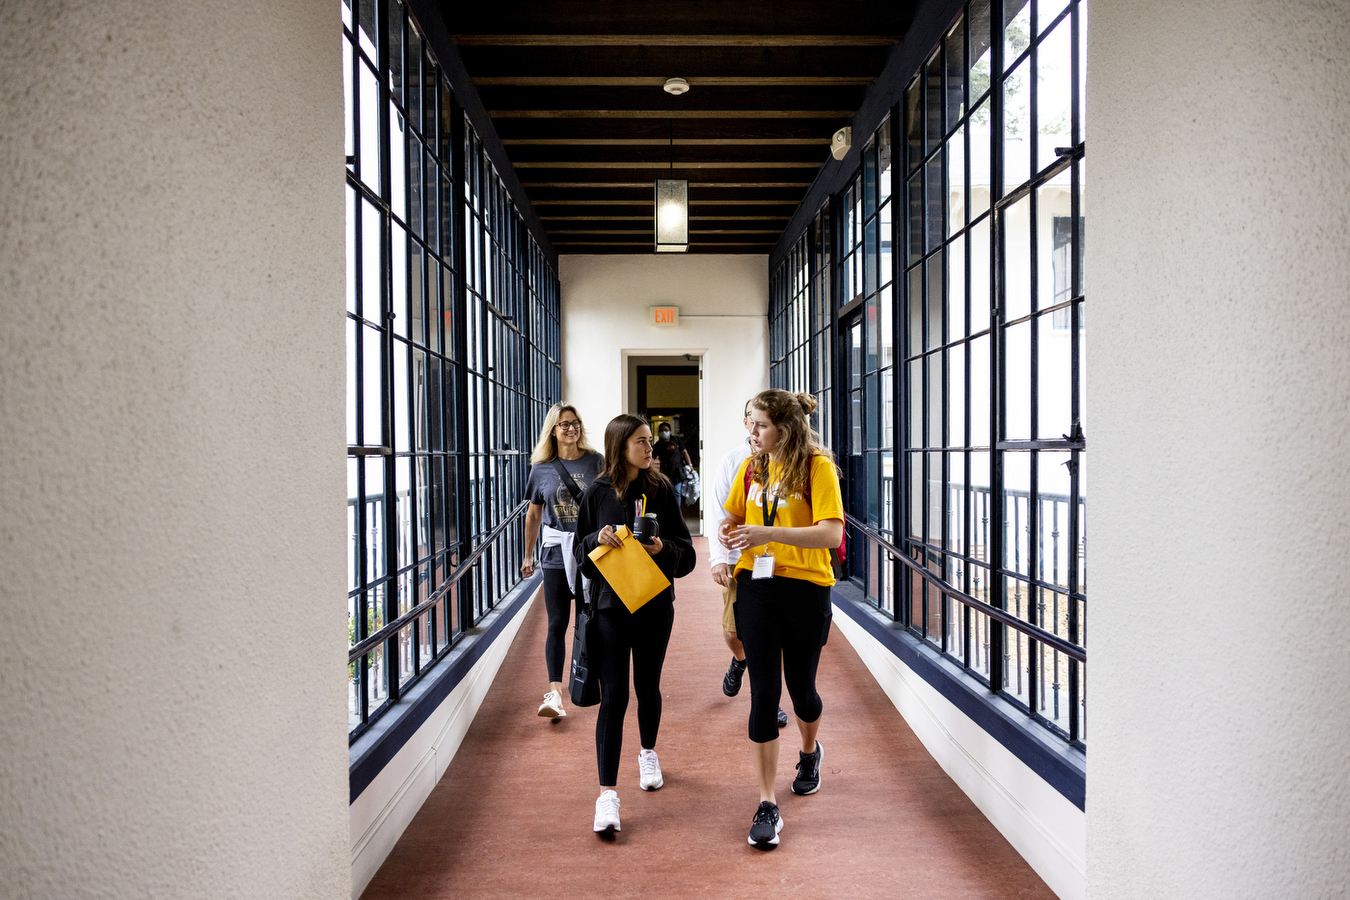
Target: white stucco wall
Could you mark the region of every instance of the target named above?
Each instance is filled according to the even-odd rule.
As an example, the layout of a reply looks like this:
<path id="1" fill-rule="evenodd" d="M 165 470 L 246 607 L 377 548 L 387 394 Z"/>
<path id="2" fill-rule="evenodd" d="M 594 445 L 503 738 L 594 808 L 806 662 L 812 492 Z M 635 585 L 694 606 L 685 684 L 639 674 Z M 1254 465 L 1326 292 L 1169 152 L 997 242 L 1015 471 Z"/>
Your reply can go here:
<path id="1" fill-rule="evenodd" d="M 1088 852 L 1089 894 L 1096 900 L 1116 898 L 1321 898 L 1350 894 L 1350 669 L 1345 662 L 1350 639 L 1350 483 L 1343 458 L 1350 443 L 1350 222 L 1350 18 L 1337 2 L 1248 3 L 1119 1 L 1094 4 L 1089 34 L 1088 177 L 1095 206 L 1088 208 L 1086 278 L 1093 352 L 1088 361 L 1090 516 Z"/>
<path id="2" fill-rule="evenodd" d="M 6 898 L 345 898 L 349 895 L 344 606 L 342 82 L 336 2 L 256 0 L 216 4 L 76 0 L 65 4 L 0 4 L 0 537 L 0 607 L 5 611 L 0 724 L 0 891 Z"/>
<path id="3" fill-rule="evenodd" d="M 560 259 L 564 399 L 576 405 L 585 420 L 592 443 L 601 448 L 605 423 L 625 409 L 628 373 L 626 357 L 689 353 L 703 358 L 703 404 L 701 412 L 704 480 L 709 481 L 721 456 L 746 435 L 741 424 L 744 401 L 768 386 L 768 259 L 763 255 L 563 255 Z M 655 305 L 678 305 L 681 310 L 681 325 L 671 328 L 648 325 L 648 307 Z M 704 503 L 705 533 L 721 520 Z"/>

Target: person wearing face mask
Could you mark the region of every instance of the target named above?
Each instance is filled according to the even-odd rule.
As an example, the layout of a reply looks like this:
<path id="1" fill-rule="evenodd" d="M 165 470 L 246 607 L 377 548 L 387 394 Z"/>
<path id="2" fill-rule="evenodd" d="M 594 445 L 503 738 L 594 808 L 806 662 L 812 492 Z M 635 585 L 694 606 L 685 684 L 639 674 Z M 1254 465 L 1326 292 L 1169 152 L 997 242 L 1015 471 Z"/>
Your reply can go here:
<path id="1" fill-rule="evenodd" d="M 596 802 L 593 830 L 600 835 L 620 831 L 619 800 L 616 790 L 624 720 L 629 698 L 630 658 L 632 665 L 632 686 L 637 696 L 640 749 L 638 761 L 640 788 L 651 791 L 663 787 L 663 778 L 655 749 L 662 709 L 660 678 L 673 624 L 674 587 L 668 587 L 634 612 L 630 612 L 588 556 L 598 546 L 620 547 L 624 544 L 614 531 L 621 526 L 634 527 L 637 508 L 645 496 L 647 514 L 655 514 L 659 532 L 652 542 L 642 546 L 669 581 L 690 573 L 696 565 L 696 555 L 672 485 L 664 476 L 651 471 L 652 453 L 651 431 L 644 418 L 622 414 L 611 421 L 605 430 L 605 471 L 587 489 L 581 500 L 574 551 L 582 572 L 592 580 L 589 595 L 595 610 L 594 629 L 588 649 L 599 674 L 601 697 L 596 728 L 597 761 L 601 793 Z"/>
<path id="2" fill-rule="evenodd" d="M 674 487 L 678 504 L 683 504 L 684 467 L 692 464 L 689 456 L 680 439 L 672 434 L 670 424 L 663 422 L 658 425 L 658 439 L 652 448 L 656 458 L 660 460 L 661 471 Z"/>
<path id="3" fill-rule="evenodd" d="M 842 543 L 844 516 L 838 473 L 830 453 L 810 427 L 808 417 L 817 405 L 814 396 L 774 389 L 760 393 L 750 403 L 750 437 L 754 455 L 747 459 L 731 486 L 718 536 L 724 545 L 741 552 L 734 571 L 738 586 L 734 612 L 738 636 L 744 645 L 752 691 L 749 730 L 760 796 L 749 834 L 750 845 L 767 851 L 778 844 L 783 823 L 776 800 L 775 786 L 779 749 L 775 710 L 786 682 L 801 739 L 797 775 L 790 787 L 795 794 L 812 795 L 820 788 L 823 748 L 817 738 L 824 706 L 816 689 L 816 672 L 831 623 L 830 587 L 835 583 L 829 550 Z"/>
<path id="4" fill-rule="evenodd" d="M 572 547 L 580 498 L 590 483 L 603 471 L 604 458 L 588 444 L 582 421 L 572 405 L 559 402 L 548 411 L 533 453 L 525 493 L 530 503 L 525 516 L 525 556 L 520 572 L 528 578 L 539 568 L 543 573 L 543 592 L 548 620 L 545 655 L 549 686 L 537 715 L 551 719 L 566 716 L 562 703 L 565 642 L 573 598 L 581 596 Z M 542 528 L 544 538 L 537 561 L 534 550 Z"/>

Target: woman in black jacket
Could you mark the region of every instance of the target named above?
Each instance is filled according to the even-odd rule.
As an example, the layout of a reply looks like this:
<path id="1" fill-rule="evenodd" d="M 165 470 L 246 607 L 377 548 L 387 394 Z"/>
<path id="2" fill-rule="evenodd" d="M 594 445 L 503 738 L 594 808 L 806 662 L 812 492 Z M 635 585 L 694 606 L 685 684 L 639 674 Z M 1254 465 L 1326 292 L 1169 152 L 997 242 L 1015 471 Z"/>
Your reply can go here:
<path id="1" fill-rule="evenodd" d="M 601 794 L 596 803 L 594 829 L 598 834 L 619 831 L 619 799 L 615 790 L 622 743 L 623 722 L 629 700 L 629 658 L 633 663 L 633 686 L 637 695 L 640 742 L 639 767 L 641 789 L 654 791 L 663 785 L 655 748 L 661 713 L 660 677 L 673 622 L 673 588 L 668 588 L 631 614 L 588 557 L 598 545 L 623 546 L 614 529 L 625 524 L 632 530 L 638 505 L 646 495 L 646 512 L 656 514 L 660 534 L 645 548 L 666 577 L 672 580 L 690 573 L 696 565 L 695 553 L 672 486 L 664 476 L 652 471 L 652 439 L 648 423 L 638 416 L 620 415 L 611 421 L 605 430 L 605 472 L 588 487 L 581 500 L 574 549 L 584 574 L 591 578 L 591 597 L 595 610 L 592 655 L 599 668 L 602 697 L 597 720 L 596 741 Z"/>

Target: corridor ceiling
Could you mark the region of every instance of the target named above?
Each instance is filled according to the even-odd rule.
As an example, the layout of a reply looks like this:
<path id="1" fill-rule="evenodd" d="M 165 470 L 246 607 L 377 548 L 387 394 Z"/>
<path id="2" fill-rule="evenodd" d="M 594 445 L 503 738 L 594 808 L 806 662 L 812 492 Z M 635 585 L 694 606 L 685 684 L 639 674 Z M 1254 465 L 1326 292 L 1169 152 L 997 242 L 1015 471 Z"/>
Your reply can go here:
<path id="1" fill-rule="evenodd" d="M 831 135 L 849 121 L 911 21 L 913 0 L 683 0 L 531 0 L 527 2 L 442 0 L 443 21 L 452 23 L 461 56 L 530 200 L 559 253 L 653 253 L 653 182 L 659 176 L 689 180 L 691 253 L 769 253 L 828 156 Z M 676 97 L 662 89 L 668 78 L 686 79 L 690 91 Z"/>

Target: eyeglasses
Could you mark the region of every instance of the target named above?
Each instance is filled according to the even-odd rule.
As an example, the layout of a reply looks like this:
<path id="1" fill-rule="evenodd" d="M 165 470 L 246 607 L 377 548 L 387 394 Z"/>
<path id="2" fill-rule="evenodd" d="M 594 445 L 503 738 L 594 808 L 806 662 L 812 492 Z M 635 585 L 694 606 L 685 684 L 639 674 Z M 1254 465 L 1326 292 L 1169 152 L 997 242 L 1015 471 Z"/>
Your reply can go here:
<path id="1" fill-rule="evenodd" d="M 581 428 L 581 422 L 577 420 L 570 420 L 572 421 L 560 422 L 558 423 L 557 427 L 565 431 L 579 431 Z"/>

